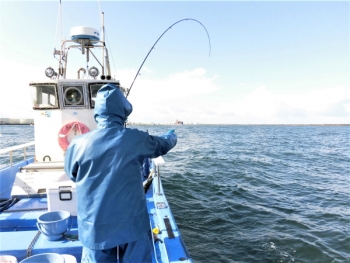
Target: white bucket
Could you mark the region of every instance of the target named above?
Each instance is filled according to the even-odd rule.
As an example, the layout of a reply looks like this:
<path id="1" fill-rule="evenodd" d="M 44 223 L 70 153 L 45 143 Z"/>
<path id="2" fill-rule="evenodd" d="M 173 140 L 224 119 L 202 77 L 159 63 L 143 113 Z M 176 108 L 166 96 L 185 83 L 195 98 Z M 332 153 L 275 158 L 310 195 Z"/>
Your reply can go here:
<path id="1" fill-rule="evenodd" d="M 77 263 L 77 262 L 76 258 L 72 255 L 66 254 L 61 254 L 64 258 L 65 259 L 65 263 Z"/>
<path id="2" fill-rule="evenodd" d="M 16 258 L 16 257 L 9 255 L 4 255 L 0 256 L 0 263 L 18 263 L 17 259 Z"/>
<path id="3" fill-rule="evenodd" d="M 65 263 L 65 261 L 64 257 L 59 254 L 55 253 L 44 253 L 42 254 L 38 254 L 27 258 L 21 261 L 20 263 L 59 263 Z"/>

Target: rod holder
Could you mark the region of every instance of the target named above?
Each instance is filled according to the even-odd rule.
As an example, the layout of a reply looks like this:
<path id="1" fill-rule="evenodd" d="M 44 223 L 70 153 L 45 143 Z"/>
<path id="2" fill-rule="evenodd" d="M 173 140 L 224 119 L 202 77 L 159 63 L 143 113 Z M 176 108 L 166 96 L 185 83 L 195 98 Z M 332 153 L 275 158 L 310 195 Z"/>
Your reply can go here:
<path id="1" fill-rule="evenodd" d="M 158 179 L 158 191 L 157 195 L 162 195 L 161 190 L 160 175 L 160 170 L 159 166 L 156 166 Z"/>

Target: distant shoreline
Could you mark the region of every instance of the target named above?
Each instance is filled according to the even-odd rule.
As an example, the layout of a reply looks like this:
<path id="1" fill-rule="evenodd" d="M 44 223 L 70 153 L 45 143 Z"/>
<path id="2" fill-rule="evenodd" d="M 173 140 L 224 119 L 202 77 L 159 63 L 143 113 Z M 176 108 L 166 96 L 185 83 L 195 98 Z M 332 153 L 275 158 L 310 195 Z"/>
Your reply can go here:
<path id="1" fill-rule="evenodd" d="M 29 125 L 33 126 L 35 124 L 25 123 L 11 124 L 6 124 L 8 123 L 4 124 L 0 123 L 0 126 L 6 126 L 4 125 L 9 126 L 13 126 L 20 125 L 21 126 L 26 125 L 29 126 L 27 125 L 31 126 Z"/>
<path id="2" fill-rule="evenodd" d="M 167 124 L 155 124 L 142 123 L 138 124 L 127 124 L 127 126 L 169 126 L 173 125 L 177 127 L 180 126 L 229 126 L 350 126 L 350 124 L 185 124 L 181 125 Z M 14 126 L 19 125 L 21 126 L 26 125 L 30 125 L 34 126 L 34 124 L 27 123 L 19 124 L 21 123 L 11 124 L 4 124 L 0 123 L 0 126 Z"/>
<path id="3" fill-rule="evenodd" d="M 24 118 L 19 118 L 21 119 L 15 118 L 0 118 L 0 125 L 33 125 L 34 123 L 34 119 Z"/>
<path id="4" fill-rule="evenodd" d="M 136 123 L 129 124 L 128 122 L 127 126 L 156 126 L 158 125 L 167 126 L 171 125 L 176 127 L 187 126 L 350 126 L 350 124 L 207 124 L 203 123 L 193 124 L 192 123 L 186 124 L 186 123 L 182 125 L 167 123 L 166 124 L 162 123 Z"/>

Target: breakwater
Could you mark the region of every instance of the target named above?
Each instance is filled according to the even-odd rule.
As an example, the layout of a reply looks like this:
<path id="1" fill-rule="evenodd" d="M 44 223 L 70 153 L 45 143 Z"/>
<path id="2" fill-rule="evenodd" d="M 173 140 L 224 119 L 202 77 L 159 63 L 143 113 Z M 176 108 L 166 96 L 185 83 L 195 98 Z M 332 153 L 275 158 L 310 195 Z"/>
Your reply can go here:
<path id="1" fill-rule="evenodd" d="M 33 125 L 34 123 L 34 119 L 23 119 L 5 118 L 0 118 L 0 125 Z"/>

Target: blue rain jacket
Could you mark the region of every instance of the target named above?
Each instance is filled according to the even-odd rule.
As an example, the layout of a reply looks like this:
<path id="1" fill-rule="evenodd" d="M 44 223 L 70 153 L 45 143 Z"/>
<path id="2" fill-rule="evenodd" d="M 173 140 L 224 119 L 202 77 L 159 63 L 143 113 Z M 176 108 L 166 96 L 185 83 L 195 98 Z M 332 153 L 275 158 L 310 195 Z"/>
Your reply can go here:
<path id="1" fill-rule="evenodd" d="M 65 155 L 65 170 L 68 176 L 76 183 L 78 203 L 78 223 L 79 239 L 84 246 L 91 249 L 99 250 L 111 248 L 121 244 L 132 242 L 139 239 L 150 228 L 145 196 L 143 188 L 140 168 L 144 158 L 154 158 L 165 154 L 176 145 L 177 137 L 173 132 L 160 136 L 152 136 L 145 132 L 134 129 L 124 128 L 124 123 L 132 110 L 132 106 L 123 95 L 121 91 L 113 84 L 106 84 L 98 91 L 95 103 L 94 117 L 97 123 L 97 129 L 77 137 L 70 143 Z"/>

